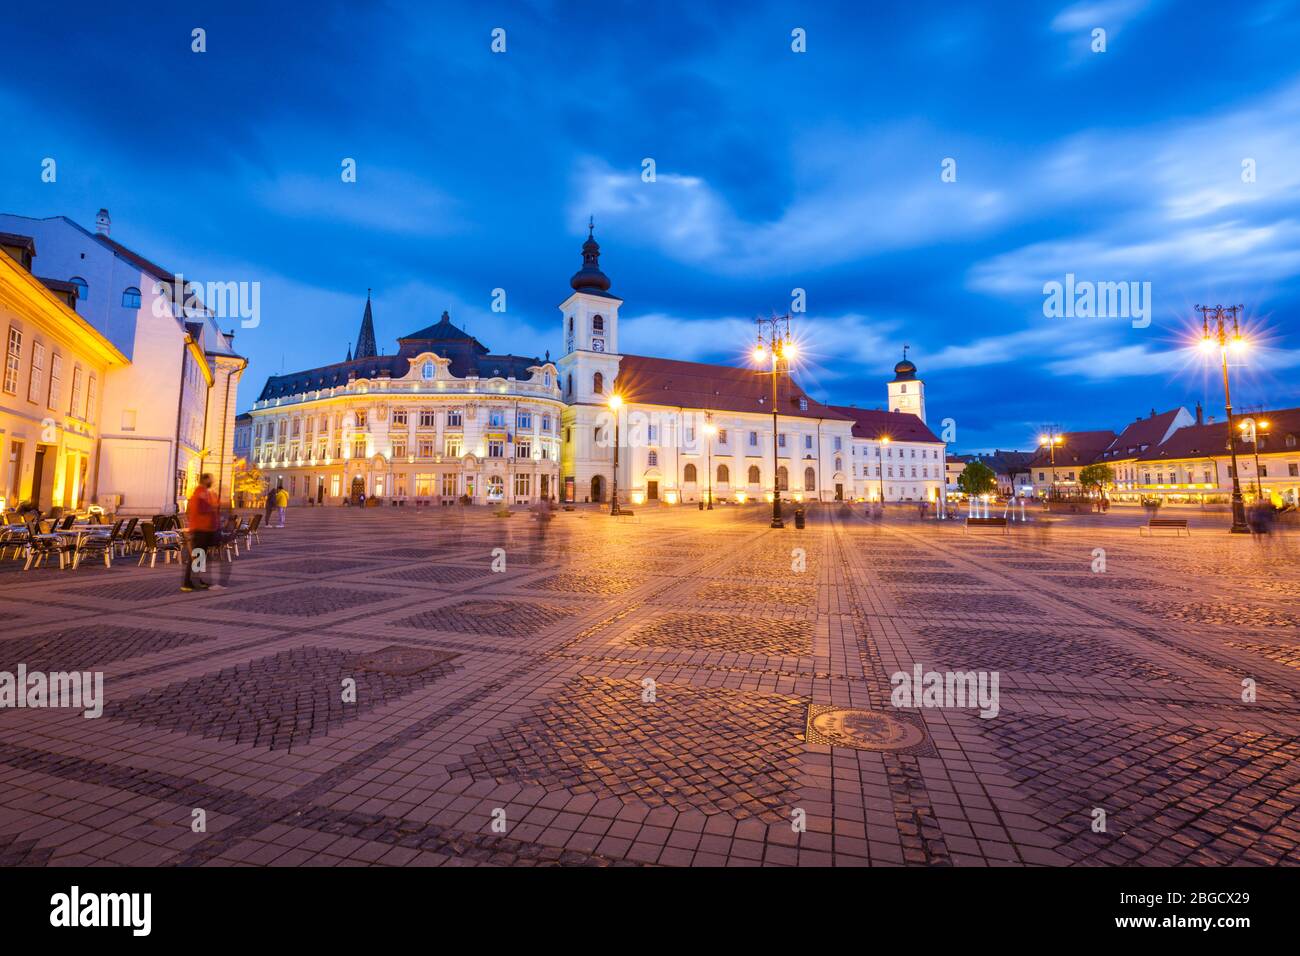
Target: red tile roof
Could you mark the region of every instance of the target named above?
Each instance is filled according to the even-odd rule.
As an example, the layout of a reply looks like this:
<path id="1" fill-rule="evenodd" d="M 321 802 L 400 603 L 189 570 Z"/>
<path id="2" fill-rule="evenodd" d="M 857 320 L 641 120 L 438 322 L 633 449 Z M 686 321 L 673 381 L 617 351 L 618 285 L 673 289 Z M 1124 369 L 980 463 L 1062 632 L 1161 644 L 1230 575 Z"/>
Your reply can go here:
<path id="1" fill-rule="evenodd" d="M 854 423 L 852 433 L 855 438 L 876 440 L 885 435 L 892 441 L 936 442 L 941 441 L 918 416 L 910 413 L 894 412 L 878 409 L 862 409 L 850 406 L 831 406 L 835 410 L 852 419 Z"/>
<path id="2" fill-rule="evenodd" d="M 1139 419 L 1127 426 L 1105 451 L 1103 460 L 1131 458 L 1140 454 L 1143 450 L 1159 444 L 1164 438 L 1182 409 L 1177 408 L 1166 412 Z"/>
<path id="3" fill-rule="evenodd" d="M 175 273 L 165 269 L 106 236 L 101 234 L 96 234 L 94 238 L 115 253 L 144 271 L 149 273 L 157 279 L 168 282 L 174 281 Z"/>
<path id="4" fill-rule="evenodd" d="M 772 414 L 771 374 L 752 369 L 632 355 L 622 355 L 615 387 L 625 402 L 710 410 Z M 850 417 L 809 397 L 791 377 L 782 374 L 778 384 L 777 412 L 782 416 L 818 419 L 845 420 Z"/>
<path id="5" fill-rule="evenodd" d="M 1101 453 L 1114 442 L 1117 436 L 1110 430 L 1091 431 L 1063 433 L 1064 442 L 1056 447 L 1055 458 L 1056 467 L 1072 465 L 1080 466 L 1090 464 L 1097 460 Z M 1050 450 L 1044 447 L 1039 450 L 1030 463 L 1031 467 L 1051 466 L 1051 457 Z"/>
<path id="6" fill-rule="evenodd" d="M 1176 430 L 1164 444 L 1150 449 L 1138 459 L 1146 461 L 1173 460 L 1184 458 L 1213 457 L 1228 455 L 1227 424 L 1225 420 L 1209 424 L 1189 426 Z M 1259 433 L 1263 440 L 1260 451 L 1264 453 L 1287 451 L 1286 436 L 1295 436 L 1296 447 L 1300 447 L 1300 407 L 1268 411 L 1261 411 L 1233 415 L 1238 425 L 1242 419 L 1249 417 L 1257 421 L 1266 420 L 1270 423 L 1269 430 Z M 1239 439 L 1237 445 L 1238 454 L 1254 454 L 1254 444 Z"/>

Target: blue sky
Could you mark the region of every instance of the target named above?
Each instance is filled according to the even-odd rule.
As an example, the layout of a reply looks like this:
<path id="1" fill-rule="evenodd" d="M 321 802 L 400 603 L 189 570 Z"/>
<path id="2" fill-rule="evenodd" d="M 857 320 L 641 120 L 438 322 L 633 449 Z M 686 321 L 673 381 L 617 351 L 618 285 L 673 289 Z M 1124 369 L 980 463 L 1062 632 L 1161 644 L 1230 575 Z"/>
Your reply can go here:
<path id="1" fill-rule="evenodd" d="M 110 208 L 115 238 L 192 279 L 262 282 L 262 324 L 235 337 L 251 364 L 239 394 L 246 408 L 268 375 L 340 360 L 356 333 L 367 287 L 373 287 L 380 347 L 435 320 L 443 308 L 495 351 L 559 355 L 559 312 L 591 213 L 623 314 L 622 350 L 700 360 L 743 362 L 754 315 L 788 310 L 794 287 L 807 290 L 807 313 L 795 317 L 808 361 L 800 377 L 818 397 L 875 408 L 905 341 L 926 382 L 930 420 L 955 419 L 958 450 L 1029 446 L 1042 425 L 1117 429 L 1141 413 L 1199 401 L 1222 414 L 1219 378 L 1183 347 L 1198 303 L 1244 303 L 1260 345 L 1234 374 L 1238 408 L 1300 405 L 1300 280 L 1300 8 L 1295 2 L 873 3 L 570 3 L 399 5 L 320 4 L 310 15 L 275 5 L 19 5 L 0 28 L 6 68 L 0 78 L 0 209 L 32 216 L 65 214 L 91 228 L 98 207 Z M 1152 323 L 1043 316 L 1043 284 L 1069 273 L 1090 281 L 1151 282 Z M 41 183 L 42 158 L 58 160 L 58 182 Z M 192 28 L 207 30 L 207 53 L 190 52 Z M 357 183 L 340 181 L 344 157 L 357 160 Z M 491 312 L 492 289 L 506 289 L 508 311 Z M 807 53 L 791 52 L 793 28 L 806 30 Z M 506 29 L 506 53 L 490 52 L 495 27 Z M 1106 52 L 1091 52 L 1093 28 L 1106 29 Z M 956 159 L 956 182 L 941 182 L 943 159 Z M 641 181 L 644 158 L 655 159 L 657 181 Z M 1255 182 L 1242 182 L 1242 160 L 1254 159 Z"/>

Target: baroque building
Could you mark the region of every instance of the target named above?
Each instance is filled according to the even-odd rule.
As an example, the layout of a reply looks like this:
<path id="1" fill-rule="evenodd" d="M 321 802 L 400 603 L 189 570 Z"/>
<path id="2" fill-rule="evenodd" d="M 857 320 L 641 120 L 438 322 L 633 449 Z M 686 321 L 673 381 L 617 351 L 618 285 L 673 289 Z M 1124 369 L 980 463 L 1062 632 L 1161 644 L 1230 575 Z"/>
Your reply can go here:
<path id="1" fill-rule="evenodd" d="M 591 229 L 582 249 L 583 266 L 570 280 L 571 293 L 560 306 L 564 351 L 558 363 L 565 401 L 562 469 L 564 501 L 607 501 L 612 489 L 617 441 L 619 498 L 630 503 L 771 500 L 774 486 L 796 501 L 870 500 L 937 501 L 944 489 L 944 444 L 925 424 L 924 384 L 906 355 L 895 367 L 895 378 L 887 384 L 888 411 L 822 404 L 809 396 L 786 367 L 779 369 L 774 403 L 770 371 L 627 354 L 619 351 L 619 313 L 623 300 L 610 292 L 611 281 L 599 266 L 600 248 Z M 622 403 L 611 409 L 614 394 Z"/>
<path id="2" fill-rule="evenodd" d="M 564 409 L 556 366 L 548 359 L 493 354 L 475 338 L 453 324 L 445 311 L 439 322 L 399 338 L 396 355 L 376 355 L 372 305 L 368 295 L 356 349 L 342 362 L 268 379 L 251 411 L 250 463 L 268 476 L 271 487 L 285 487 L 294 503 L 338 503 L 366 498 L 416 505 L 451 504 L 463 497 L 477 503 L 528 503 L 558 495 L 560 424 Z"/>

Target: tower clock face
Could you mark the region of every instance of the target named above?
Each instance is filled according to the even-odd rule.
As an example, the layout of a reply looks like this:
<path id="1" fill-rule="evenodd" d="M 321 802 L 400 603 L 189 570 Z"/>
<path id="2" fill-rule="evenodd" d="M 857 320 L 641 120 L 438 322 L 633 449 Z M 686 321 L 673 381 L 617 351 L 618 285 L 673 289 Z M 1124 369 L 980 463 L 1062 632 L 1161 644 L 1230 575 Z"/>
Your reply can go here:
<path id="1" fill-rule="evenodd" d="M 592 340 L 592 347 L 595 352 L 604 352 L 604 340 L 597 338 Z"/>

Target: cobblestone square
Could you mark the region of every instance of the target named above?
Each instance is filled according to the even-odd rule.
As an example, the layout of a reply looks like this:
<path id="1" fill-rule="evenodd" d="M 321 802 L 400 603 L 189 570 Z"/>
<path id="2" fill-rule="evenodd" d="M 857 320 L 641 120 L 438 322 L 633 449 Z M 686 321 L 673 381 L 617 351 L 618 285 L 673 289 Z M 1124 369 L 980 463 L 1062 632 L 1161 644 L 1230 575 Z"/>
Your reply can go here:
<path id="1" fill-rule="evenodd" d="M 1300 862 L 1300 640 L 1294 608 L 1295 545 L 1228 534 L 1222 516 L 1193 517 L 1191 537 L 1139 538 L 1137 509 L 1015 526 L 996 542 L 972 540 L 957 523 L 892 515 L 871 522 L 857 508 L 813 507 L 806 528 L 771 529 L 761 506 L 641 509 L 631 522 L 582 506 L 542 526 L 522 512 L 506 520 L 484 509 L 298 508 L 235 563 L 228 589 L 182 593 L 178 566 L 137 567 L 136 560 L 0 574 L 0 671 L 103 671 L 103 716 L 55 707 L 0 708 L 0 865 L 325 866 L 339 865 L 940 866 L 1269 865 Z M 996 676 L 996 712 L 984 717 L 976 699 L 894 701 L 898 679 L 920 673 Z M 839 708 L 867 715 L 854 726 L 904 728 L 900 738 L 826 744 L 808 720 Z M 1096 548 L 1107 552 L 1106 571 L 1093 572 Z M 206 830 L 193 831 L 194 810 L 206 811 Z"/>

